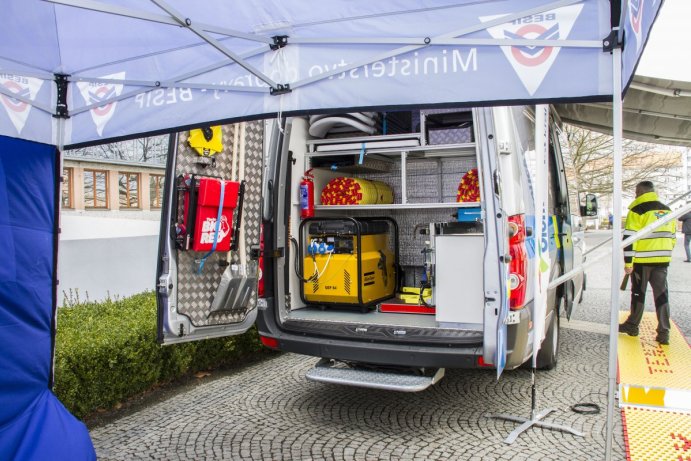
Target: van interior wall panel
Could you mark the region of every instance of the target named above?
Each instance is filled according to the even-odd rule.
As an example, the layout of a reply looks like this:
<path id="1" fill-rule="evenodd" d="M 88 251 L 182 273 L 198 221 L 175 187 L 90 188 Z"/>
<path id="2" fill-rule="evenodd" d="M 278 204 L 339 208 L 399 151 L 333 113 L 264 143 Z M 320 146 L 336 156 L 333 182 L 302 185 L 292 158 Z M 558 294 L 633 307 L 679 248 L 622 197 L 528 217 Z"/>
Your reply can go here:
<path id="1" fill-rule="evenodd" d="M 428 246 L 424 243 L 429 240 L 429 236 L 419 234 L 415 229 L 428 228 L 428 223 L 454 221 L 453 214 L 456 209 L 450 208 L 441 209 L 420 209 L 408 210 L 400 209 L 378 210 L 345 210 L 341 212 L 331 211 L 325 212 L 323 216 L 338 216 L 361 217 L 384 216 L 393 218 L 399 225 L 399 261 L 404 273 L 403 286 L 419 286 L 422 279 L 424 256 L 422 252 Z M 393 245 L 393 236 L 389 235 L 389 242 Z"/>
<path id="2" fill-rule="evenodd" d="M 256 289 L 252 294 L 250 303 L 245 310 L 237 312 L 221 311 L 209 314 L 213 298 L 225 268 L 219 265 L 217 261 L 226 259 L 226 253 L 217 252 L 208 258 L 201 275 L 197 273 L 197 262 L 205 253 L 199 252 L 177 250 L 178 312 L 189 317 L 191 322 L 197 327 L 202 326 L 236 323 L 243 320 L 247 311 L 256 308 Z M 263 122 L 247 122 L 246 129 L 245 173 L 245 190 L 242 221 L 245 231 L 247 261 L 250 262 L 250 246 L 259 243 L 259 235 L 261 215 L 261 187 L 263 152 Z M 214 165 L 203 166 L 197 163 L 198 155 L 189 145 L 188 140 L 189 132 L 181 133 L 177 150 L 176 177 L 182 174 L 192 174 L 211 177 L 219 177 L 227 180 L 231 179 L 233 134 L 233 130 L 239 129 L 239 124 L 223 126 L 223 151 L 216 154 Z M 239 264 L 239 257 L 237 252 L 232 252 L 232 264 Z"/>
<path id="3" fill-rule="evenodd" d="M 455 202 L 459 183 L 466 172 L 477 167 L 477 161 L 475 156 L 429 159 L 409 159 L 407 163 L 407 187 L 409 203 L 424 203 Z M 414 228 L 418 225 L 424 225 L 434 222 L 445 222 L 454 221 L 455 208 L 429 209 L 407 210 L 403 209 L 350 211 L 346 213 L 336 211 L 330 212 L 353 216 L 368 216 L 381 215 L 390 216 L 397 221 L 400 231 L 400 250 L 399 257 L 401 265 L 421 265 L 422 257 L 421 252 L 425 245 L 425 236 L 413 234 Z M 401 203 L 401 183 L 400 164 L 387 173 L 366 174 L 356 174 L 359 178 L 382 181 L 390 185 L 394 193 L 394 203 Z M 322 191 L 316 190 L 317 196 Z"/>

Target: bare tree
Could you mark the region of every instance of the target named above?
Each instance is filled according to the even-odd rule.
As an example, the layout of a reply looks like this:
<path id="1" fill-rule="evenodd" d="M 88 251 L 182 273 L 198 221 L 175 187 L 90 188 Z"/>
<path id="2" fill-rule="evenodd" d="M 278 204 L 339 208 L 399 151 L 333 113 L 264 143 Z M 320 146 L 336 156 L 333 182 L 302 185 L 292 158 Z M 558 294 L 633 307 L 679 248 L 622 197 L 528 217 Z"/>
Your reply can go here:
<path id="1" fill-rule="evenodd" d="M 82 157 L 142 163 L 164 164 L 167 154 L 168 136 L 156 136 L 154 137 L 148 137 L 131 140 L 93 146 L 71 150 L 66 154 L 71 157 Z"/>
<path id="2" fill-rule="evenodd" d="M 573 168 L 567 168 L 574 177 L 569 179 L 577 184 L 579 190 L 604 196 L 611 196 L 613 188 L 613 140 L 611 136 L 564 124 L 561 143 L 565 161 Z M 637 183 L 644 180 L 653 181 L 661 191 L 666 192 L 670 181 L 681 177 L 679 169 L 682 165 L 681 154 L 668 147 L 628 140 L 624 140 L 622 147 L 623 190 L 633 191 Z"/>

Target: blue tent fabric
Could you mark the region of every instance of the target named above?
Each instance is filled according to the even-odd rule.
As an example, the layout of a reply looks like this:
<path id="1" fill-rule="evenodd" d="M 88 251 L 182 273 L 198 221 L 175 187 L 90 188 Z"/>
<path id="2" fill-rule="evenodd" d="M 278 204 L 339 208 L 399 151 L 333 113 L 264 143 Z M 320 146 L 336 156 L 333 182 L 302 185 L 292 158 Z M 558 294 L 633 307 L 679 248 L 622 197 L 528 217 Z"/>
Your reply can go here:
<path id="1" fill-rule="evenodd" d="M 56 165 L 58 157 L 55 146 L 41 144 L 0 136 L 0 253 L 2 260 L 0 267 L 0 383 L 0 460 L 68 460 L 95 459 L 95 453 L 85 426 L 68 412 L 49 389 L 52 371 L 55 253 Z"/>
<path id="2" fill-rule="evenodd" d="M 107 2 L 48 2 L 40 0 L 4 0 L 3 11 L 8 18 L 0 32 L 0 134 L 47 143 L 56 142 L 59 132 L 64 145 L 73 147 L 148 134 L 178 131 L 200 125 L 320 111 L 324 113 L 419 106 L 516 104 L 525 101 L 548 103 L 609 101 L 614 91 L 612 57 L 601 48 L 620 17 L 626 38 L 622 80 L 629 82 L 661 3 L 637 0 L 523 0 L 519 1 L 435 0 L 416 2 L 353 0 L 257 0 L 250 2 L 207 1 L 202 9 L 187 0 L 166 0 L 167 6 L 134 0 L 114 0 Z M 54 115 L 67 112 L 62 128 Z M 56 105 L 59 87 L 66 100 Z M 279 37 L 288 37 L 282 46 Z"/>

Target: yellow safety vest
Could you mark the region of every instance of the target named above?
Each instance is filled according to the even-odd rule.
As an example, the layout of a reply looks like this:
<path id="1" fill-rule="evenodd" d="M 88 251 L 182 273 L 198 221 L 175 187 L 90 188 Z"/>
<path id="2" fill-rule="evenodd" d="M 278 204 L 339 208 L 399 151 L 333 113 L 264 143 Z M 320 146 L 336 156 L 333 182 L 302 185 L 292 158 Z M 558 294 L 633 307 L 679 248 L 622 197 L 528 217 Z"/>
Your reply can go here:
<path id="1" fill-rule="evenodd" d="M 676 243 L 676 221 L 672 220 L 657 229 L 647 237 L 636 241 L 624 249 L 625 267 L 631 267 L 635 264 L 656 265 L 668 265 L 671 260 L 672 251 Z M 630 204 L 625 227 L 624 238 L 634 235 L 638 231 L 660 219 L 671 212 L 670 208 L 661 202 L 655 192 L 649 192 L 639 196 Z"/>

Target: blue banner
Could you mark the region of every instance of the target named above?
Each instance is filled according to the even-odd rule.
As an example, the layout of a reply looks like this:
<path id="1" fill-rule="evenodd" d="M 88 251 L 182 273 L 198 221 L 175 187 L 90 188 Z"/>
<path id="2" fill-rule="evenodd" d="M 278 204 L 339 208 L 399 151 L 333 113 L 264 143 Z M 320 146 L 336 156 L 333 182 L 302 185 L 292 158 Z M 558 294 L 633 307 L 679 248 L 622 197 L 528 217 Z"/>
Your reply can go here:
<path id="1" fill-rule="evenodd" d="M 46 61 L 40 68 L 69 75 L 65 145 L 69 145 L 178 129 L 211 122 L 316 111 L 439 104 L 485 105 L 526 101 L 576 100 L 583 98 L 607 99 L 612 93 L 611 54 L 602 51 L 602 41 L 610 32 L 610 3 L 605 0 L 533 0 L 493 2 L 442 2 L 412 10 L 402 10 L 396 2 L 351 1 L 343 2 L 260 2 L 250 8 L 213 0 L 204 8 L 191 8 L 189 2 L 175 0 L 168 3 L 194 21 L 206 19 L 216 28 L 200 23 L 199 28 L 246 31 L 255 27 L 246 39 L 219 32 L 211 36 L 214 47 L 182 27 L 33 0 L 9 0 L 10 24 L 15 16 L 20 26 L 0 31 L 0 42 L 13 44 L 0 52 L 0 69 L 6 69 L 5 92 L 0 101 L 0 134 L 53 143 L 57 123 L 36 107 L 21 115 L 14 114 L 23 104 L 10 96 L 16 94 L 55 107 L 57 85 L 51 80 L 29 81 L 34 66 L 25 65 L 24 55 L 31 54 L 31 63 Z M 41 33 L 36 48 L 28 50 L 38 30 L 45 29 L 47 22 L 58 29 L 58 35 Z M 270 48 L 267 43 L 285 33 L 286 46 Z M 133 7 L 160 12 L 155 6 L 132 2 Z M 290 86 L 290 92 L 273 95 L 281 84 Z M 551 41 L 549 45 L 533 45 L 523 40 Z M 128 38 L 144 36 L 151 40 L 135 40 Z M 261 10 L 262 20 L 253 27 Z"/>
<path id="2" fill-rule="evenodd" d="M 626 86 L 632 78 L 648 38 L 651 29 L 659 11 L 662 1 L 660 0 L 622 0 L 622 11 L 621 26 L 624 31 L 624 49 L 622 55 L 622 89 Z"/>

